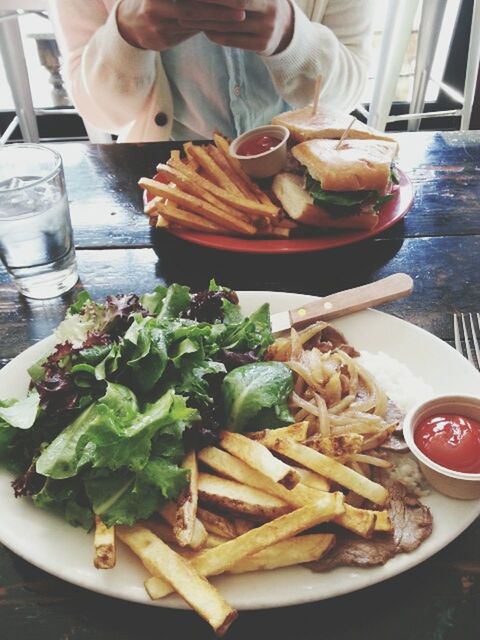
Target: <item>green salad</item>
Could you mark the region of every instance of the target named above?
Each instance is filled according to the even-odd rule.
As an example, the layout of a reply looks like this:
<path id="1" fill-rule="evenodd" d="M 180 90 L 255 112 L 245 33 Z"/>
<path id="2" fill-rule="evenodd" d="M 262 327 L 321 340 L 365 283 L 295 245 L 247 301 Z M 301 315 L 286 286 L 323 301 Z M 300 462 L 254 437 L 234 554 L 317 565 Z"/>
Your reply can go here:
<path id="1" fill-rule="evenodd" d="M 149 517 L 167 501 L 175 498 L 188 481 L 188 472 L 180 466 L 187 451 L 215 444 L 222 429 L 241 431 L 281 426 L 294 422 L 286 404 L 293 387 L 292 373 L 285 364 L 263 360 L 272 339 L 269 306 L 265 304 L 247 318 L 241 312 L 236 293 L 212 281 L 208 290 L 192 294 L 186 286 L 159 287 L 149 294 L 109 296 L 103 304 L 95 302 L 83 291 L 55 332 L 58 344 L 28 370 L 32 381 L 26 399 L 0 401 L 0 463 L 18 476 L 12 483 L 16 496 L 31 496 L 37 506 L 55 511 L 73 525 L 90 529 L 97 514 L 107 526 L 132 523 Z"/>

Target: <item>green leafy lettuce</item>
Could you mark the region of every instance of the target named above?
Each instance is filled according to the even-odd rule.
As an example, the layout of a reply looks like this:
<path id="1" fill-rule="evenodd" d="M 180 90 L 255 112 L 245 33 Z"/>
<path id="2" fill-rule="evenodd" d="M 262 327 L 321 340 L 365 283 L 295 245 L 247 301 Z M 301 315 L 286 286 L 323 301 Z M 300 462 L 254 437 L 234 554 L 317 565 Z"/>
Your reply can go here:
<path id="1" fill-rule="evenodd" d="M 330 191 L 322 189 L 321 184 L 306 173 L 306 188 L 314 200 L 314 204 L 327 209 L 332 216 L 347 216 L 354 215 L 360 212 L 362 205 L 370 204 L 377 210 L 384 203 L 392 199 L 394 194 L 382 195 L 377 190 L 345 191 Z"/>
<path id="2" fill-rule="evenodd" d="M 211 281 L 208 291 L 193 294 L 183 285 L 162 286 L 140 297 L 133 294 L 108 297 L 104 303 L 94 302 L 85 291 L 70 308 L 56 332 L 58 344 L 30 368 L 31 390 L 24 400 L 0 401 L 0 462 L 20 474 L 14 483 L 16 495 L 30 495 L 38 506 L 55 511 L 73 525 L 89 528 L 98 514 L 107 525 L 130 524 L 155 512 L 165 500 L 174 499 L 188 480 L 188 473 L 180 467 L 186 448 L 212 442 L 219 430 L 226 427 L 237 430 L 278 426 L 292 422 L 286 403 L 292 388 L 292 375 L 284 363 L 260 362 L 272 340 L 269 308 L 266 303 L 246 318 L 239 309 L 236 293 Z M 188 437 L 193 433 L 204 434 L 198 439 Z"/>
<path id="3" fill-rule="evenodd" d="M 146 518 L 159 508 L 164 500 L 174 498 L 188 480 L 188 474 L 177 465 L 183 455 L 182 436 L 184 429 L 198 417 L 196 411 L 187 407 L 184 398 L 169 390 L 155 402 L 147 405 L 143 411 L 139 411 L 137 399 L 131 390 L 123 386 L 109 383 L 106 394 L 83 412 L 44 449 L 36 463 L 36 472 L 48 479 L 43 488 L 34 498 L 36 504 L 59 511 L 71 522 L 65 510 L 84 504 L 87 497 L 91 505 L 89 513 L 101 516 L 107 525 L 133 523 L 139 518 Z M 90 521 L 83 512 L 82 518 L 78 518 L 78 524 Z"/>
<path id="4" fill-rule="evenodd" d="M 245 431 L 256 430 L 267 427 L 274 428 L 288 424 L 294 421 L 287 407 L 288 398 L 293 389 L 293 379 L 291 371 L 285 364 L 277 362 L 258 362 L 237 368 L 230 372 L 223 380 L 222 391 L 225 408 L 227 427 L 234 431 Z"/>

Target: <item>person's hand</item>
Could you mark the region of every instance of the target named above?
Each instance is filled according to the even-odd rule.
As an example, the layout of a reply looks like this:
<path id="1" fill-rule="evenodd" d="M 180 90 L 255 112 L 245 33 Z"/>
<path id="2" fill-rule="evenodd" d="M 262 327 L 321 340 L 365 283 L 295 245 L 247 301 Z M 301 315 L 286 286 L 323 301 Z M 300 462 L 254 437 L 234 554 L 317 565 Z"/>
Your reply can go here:
<path id="1" fill-rule="evenodd" d="M 214 19 L 202 22 L 180 19 L 179 24 L 185 28 L 191 28 L 195 26 L 206 34 L 211 41 L 221 45 L 249 50 L 266 55 L 272 55 L 280 52 L 286 48 L 290 42 L 293 35 L 294 21 L 293 8 L 288 0 L 198 0 L 198 4 L 210 5 L 215 11 Z M 226 9 L 246 11 L 246 19 L 241 22 L 235 21 L 229 22 L 224 20 L 222 12 Z"/>
<path id="2" fill-rule="evenodd" d="M 128 43 L 135 47 L 149 50 L 162 51 L 170 48 L 184 41 L 203 30 L 200 25 L 209 23 L 214 20 L 220 29 L 222 24 L 231 26 L 240 23 L 245 20 L 246 15 L 245 11 L 234 7 L 235 2 L 230 6 L 216 6 L 195 0 L 182 0 L 178 2 L 170 0 L 124 0 L 118 5 L 117 14 L 117 21 L 119 32 Z"/>

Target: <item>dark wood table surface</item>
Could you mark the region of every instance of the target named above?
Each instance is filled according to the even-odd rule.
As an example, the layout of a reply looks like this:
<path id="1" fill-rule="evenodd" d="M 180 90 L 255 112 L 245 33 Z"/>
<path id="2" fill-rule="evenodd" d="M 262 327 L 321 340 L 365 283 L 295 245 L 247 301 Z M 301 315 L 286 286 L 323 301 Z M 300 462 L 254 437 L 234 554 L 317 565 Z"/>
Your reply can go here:
<path id="1" fill-rule="evenodd" d="M 136 183 L 141 175 L 152 175 L 157 162 L 165 160 L 174 144 L 116 145 L 90 145 L 78 142 L 55 145 L 64 160 L 81 280 L 76 289 L 87 288 L 96 299 L 115 292 L 144 292 L 161 283 L 181 282 L 195 289 L 205 288 L 210 278 L 239 290 L 278 290 L 322 295 L 372 281 L 400 270 L 411 274 L 416 284 L 409 299 L 387 305 L 383 309 L 422 327 L 451 343 L 453 339 L 452 316 L 453 311 L 480 311 L 480 132 L 450 133 L 399 133 L 402 168 L 408 172 L 416 188 L 415 204 L 406 219 L 373 240 L 334 251 L 288 256 L 241 255 L 200 248 L 150 229 L 142 212 L 142 199 Z M 227 636 L 232 639 L 275 637 L 279 640 L 306 639 L 472 640 L 480 638 L 480 524 L 479 520 L 439 554 L 412 570 L 386 582 L 354 594 L 314 604 L 275 610 L 242 613 Z M 94 594 L 53 578 L 0 546 L 0 639 L 5 640 L 77 640 L 196 639 L 213 637 L 209 628 L 193 614 L 131 604 Z M 49 333 L 60 320 L 73 295 L 45 302 L 29 301 L 20 297 L 0 266 L 0 366 Z"/>

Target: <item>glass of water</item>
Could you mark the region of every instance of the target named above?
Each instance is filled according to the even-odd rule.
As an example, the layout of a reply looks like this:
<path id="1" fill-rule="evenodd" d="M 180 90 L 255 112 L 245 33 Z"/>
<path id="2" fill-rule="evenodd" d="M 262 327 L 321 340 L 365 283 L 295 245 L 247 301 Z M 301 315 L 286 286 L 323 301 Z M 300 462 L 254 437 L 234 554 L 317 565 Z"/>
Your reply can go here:
<path id="1" fill-rule="evenodd" d="M 72 230 L 61 157 L 54 151 L 42 146 L 26 144 L 0 146 L 0 258 L 22 294 L 29 298 L 44 299 L 54 297 L 71 289 L 78 279 Z"/>

